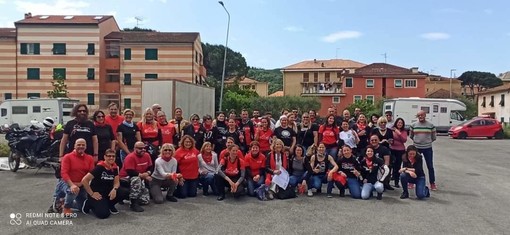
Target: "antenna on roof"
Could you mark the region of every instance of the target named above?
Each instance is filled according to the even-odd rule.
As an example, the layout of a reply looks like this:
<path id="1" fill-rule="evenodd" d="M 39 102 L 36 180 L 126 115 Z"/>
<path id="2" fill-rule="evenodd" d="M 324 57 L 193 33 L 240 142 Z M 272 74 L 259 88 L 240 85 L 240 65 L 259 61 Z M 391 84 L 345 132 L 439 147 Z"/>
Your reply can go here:
<path id="1" fill-rule="evenodd" d="M 137 23 L 136 27 L 139 27 L 139 22 L 143 21 L 143 18 L 138 16 L 136 16 L 134 17 Z"/>
<path id="2" fill-rule="evenodd" d="M 384 56 L 384 63 L 387 63 L 387 53 L 386 52 L 380 55 Z"/>

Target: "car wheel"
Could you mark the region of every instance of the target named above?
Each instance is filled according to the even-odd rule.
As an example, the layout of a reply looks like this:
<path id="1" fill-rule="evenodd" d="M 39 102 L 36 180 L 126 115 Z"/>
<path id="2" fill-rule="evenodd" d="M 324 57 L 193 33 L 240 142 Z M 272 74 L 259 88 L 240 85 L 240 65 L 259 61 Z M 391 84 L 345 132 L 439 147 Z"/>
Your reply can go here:
<path id="1" fill-rule="evenodd" d="M 467 133 L 465 132 L 461 132 L 458 134 L 458 138 L 461 139 L 466 139 L 467 137 Z"/>
<path id="2" fill-rule="evenodd" d="M 496 132 L 494 136 L 496 139 L 502 139 L 504 138 L 504 134 L 503 130 L 500 130 Z"/>

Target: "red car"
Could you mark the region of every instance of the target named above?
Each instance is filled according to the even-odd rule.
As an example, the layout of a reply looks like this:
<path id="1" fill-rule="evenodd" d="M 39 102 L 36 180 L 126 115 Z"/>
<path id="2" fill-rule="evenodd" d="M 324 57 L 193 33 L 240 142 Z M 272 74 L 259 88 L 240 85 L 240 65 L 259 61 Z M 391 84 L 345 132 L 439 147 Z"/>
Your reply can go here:
<path id="1" fill-rule="evenodd" d="M 459 138 L 460 139 L 464 139 L 468 137 L 486 137 L 490 139 L 494 138 L 499 139 L 503 139 L 504 135 L 503 129 L 501 123 L 497 120 L 492 118 L 488 118 L 482 117 L 484 118 L 476 118 L 469 120 L 464 121 L 457 126 L 452 126 L 448 132 L 449 136 L 455 139 Z"/>

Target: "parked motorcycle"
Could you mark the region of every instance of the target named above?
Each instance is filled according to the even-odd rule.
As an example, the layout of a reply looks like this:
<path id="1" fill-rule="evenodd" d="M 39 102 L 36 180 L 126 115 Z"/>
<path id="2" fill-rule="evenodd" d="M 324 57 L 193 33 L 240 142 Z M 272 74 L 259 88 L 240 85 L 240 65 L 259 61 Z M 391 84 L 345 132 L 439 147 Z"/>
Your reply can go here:
<path id="1" fill-rule="evenodd" d="M 43 129 L 39 129 L 36 127 L 30 126 L 22 129 L 16 124 L 12 124 L 9 128 L 5 137 L 8 142 L 11 151 L 8 157 L 8 164 L 11 171 L 16 172 L 19 168 L 21 162 L 22 162 L 29 167 L 41 169 L 43 167 L 53 168 L 56 172 L 60 169 L 59 156 L 58 158 L 59 150 L 60 140 L 51 140 L 49 134 Z"/>

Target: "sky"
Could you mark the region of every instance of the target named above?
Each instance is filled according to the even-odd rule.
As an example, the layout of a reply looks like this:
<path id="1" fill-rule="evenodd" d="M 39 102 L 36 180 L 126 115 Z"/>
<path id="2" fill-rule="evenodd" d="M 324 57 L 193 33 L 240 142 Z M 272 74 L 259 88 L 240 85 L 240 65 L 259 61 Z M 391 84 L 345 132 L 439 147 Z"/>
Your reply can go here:
<path id="1" fill-rule="evenodd" d="M 510 0 L 483 1 L 479 0 L 446 1 L 442 0 L 413 1 L 405 0 L 267 0 L 224 0 L 224 5 L 231 15 L 228 46 L 244 55 L 249 66 L 271 69 L 285 67 L 305 60 L 322 59 L 349 59 L 367 64 L 383 62 L 407 68 L 419 67 L 420 71 L 446 77 L 459 76 L 466 71 L 478 71 L 491 72 L 497 75 L 510 70 L 510 17 L 506 14 L 510 6 Z M 34 15 L 114 15 L 120 28 L 133 27 L 137 25 L 136 17 L 143 20 L 138 22 L 139 27 L 154 29 L 163 32 L 200 32 L 202 42 L 225 45 L 226 39 L 228 14 L 216 0 L 43 0 L 0 0 L 0 27 L 14 27 L 14 22 L 23 18 L 24 13 L 30 12 Z"/>

